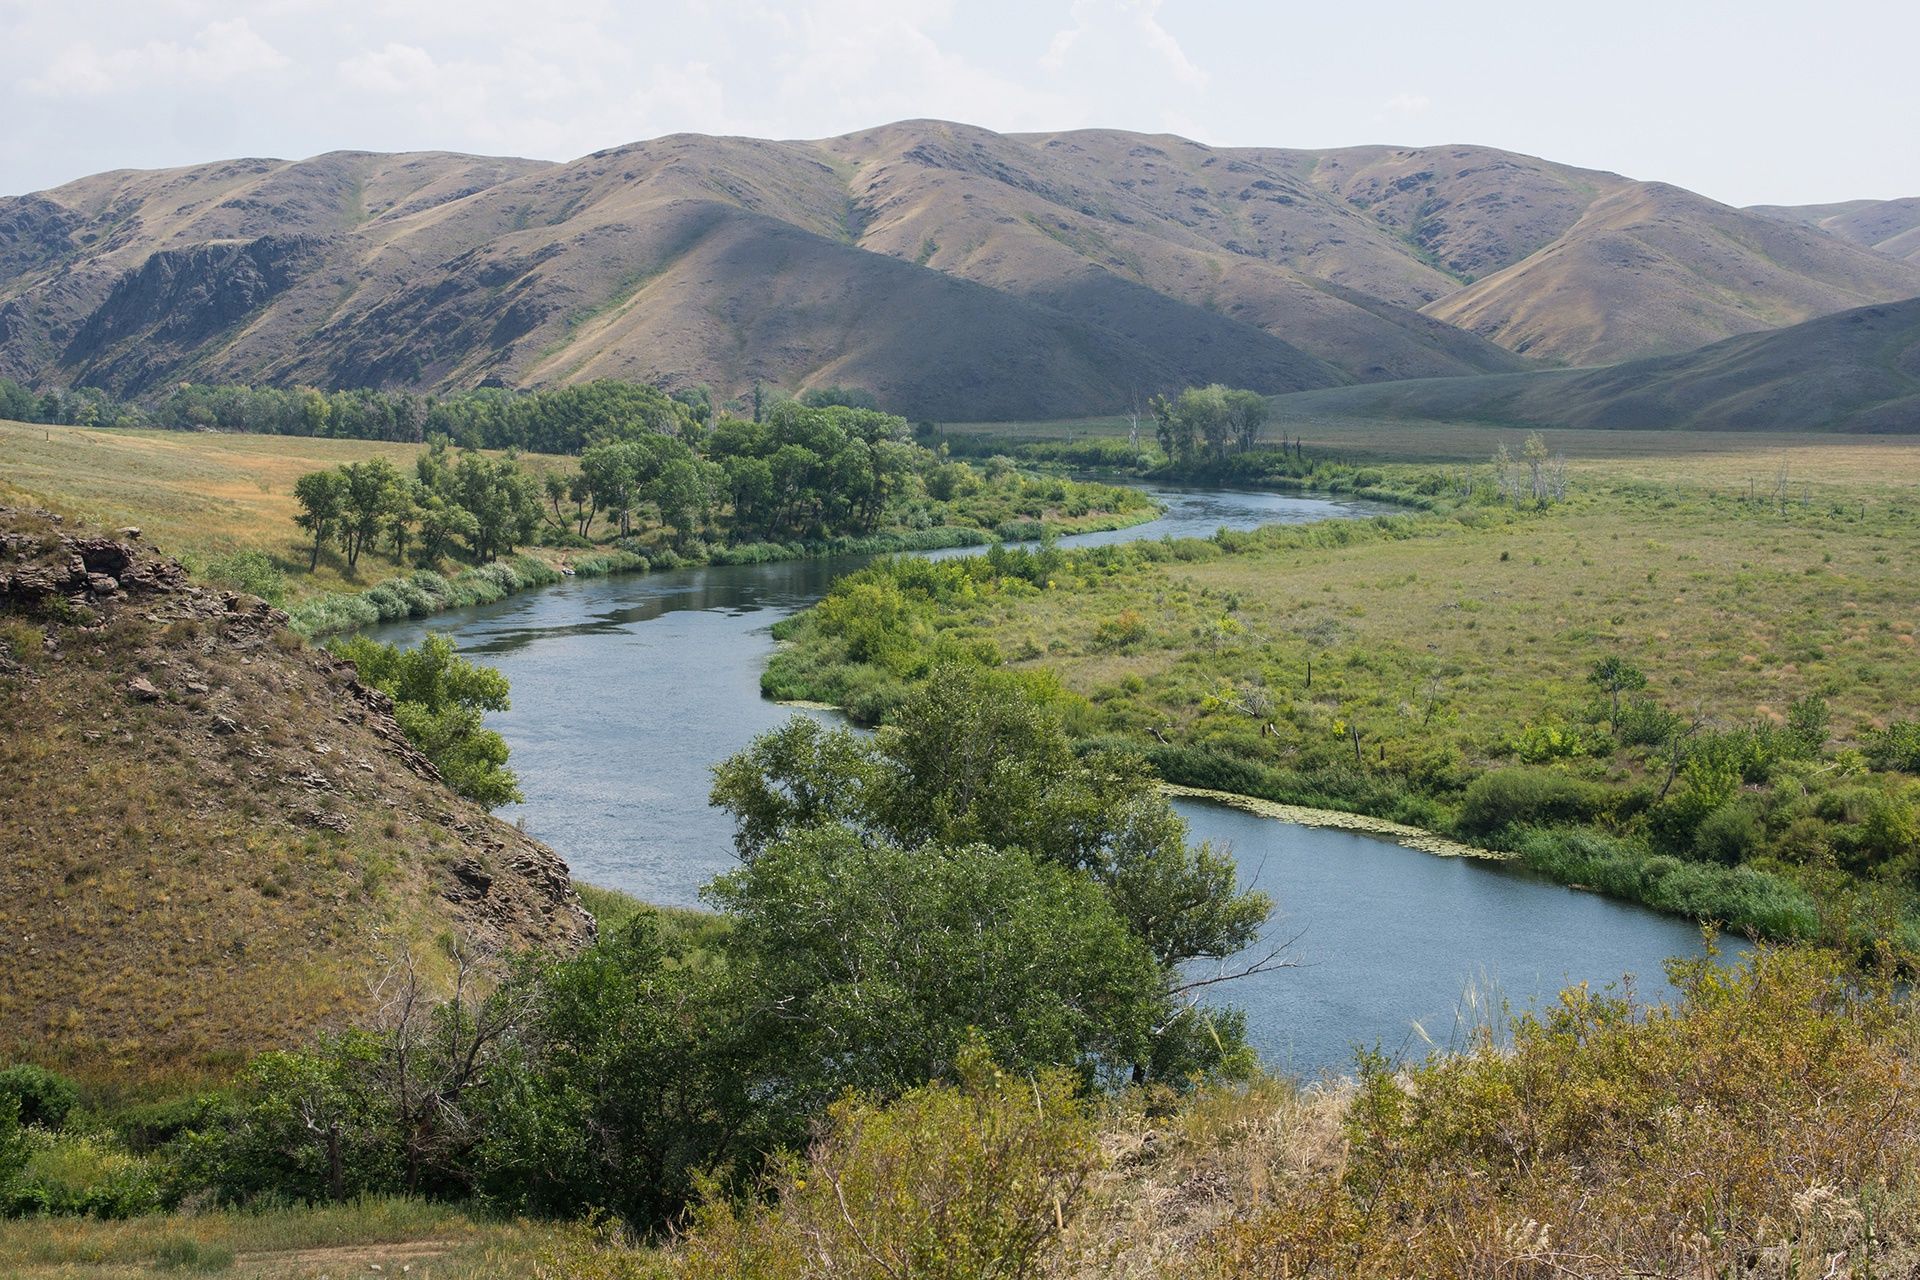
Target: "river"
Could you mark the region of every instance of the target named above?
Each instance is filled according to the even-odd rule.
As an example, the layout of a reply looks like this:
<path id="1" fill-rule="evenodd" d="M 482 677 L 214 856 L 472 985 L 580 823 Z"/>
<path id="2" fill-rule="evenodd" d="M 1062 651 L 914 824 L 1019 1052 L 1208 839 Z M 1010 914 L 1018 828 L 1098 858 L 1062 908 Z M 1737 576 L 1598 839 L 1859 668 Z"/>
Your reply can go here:
<path id="1" fill-rule="evenodd" d="M 706 804 L 710 767 L 797 713 L 760 697 L 758 679 L 773 646 L 770 625 L 817 600 L 833 580 L 869 559 L 849 557 L 569 581 L 484 606 L 375 630 L 378 639 L 411 645 L 429 630 L 451 634 L 464 654 L 502 670 L 511 681 L 513 708 L 489 720 L 507 738 L 527 802 L 500 811 L 562 854 L 577 877 L 662 904 L 697 905 L 700 886 L 732 865 L 731 822 Z M 1268 938 L 1288 942 L 1291 966 L 1213 989 L 1248 1012 L 1250 1040 L 1270 1066 L 1308 1076 L 1347 1070 L 1355 1044 L 1414 1054 L 1453 1042 L 1505 1002 L 1521 1009 L 1573 982 L 1612 983 L 1632 972 L 1643 994 L 1665 994 L 1664 958 L 1701 952 L 1699 933 L 1687 922 L 1533 879 L 1486 861 L 1438 857 L 1354 833 L 1286 824 L 1221 805 L 1183 800 L 1175 804 L 1197 838 L 1232 847 L 1246 881 L 1271 893 L 1278 905 Z M 1063 539 L 1061 545 L 1087 545 L 1376 514 L 1368 504 L 1270 493 L 1155 488 L 1169 508 L 1161 519 L 1134 528 Z"/>

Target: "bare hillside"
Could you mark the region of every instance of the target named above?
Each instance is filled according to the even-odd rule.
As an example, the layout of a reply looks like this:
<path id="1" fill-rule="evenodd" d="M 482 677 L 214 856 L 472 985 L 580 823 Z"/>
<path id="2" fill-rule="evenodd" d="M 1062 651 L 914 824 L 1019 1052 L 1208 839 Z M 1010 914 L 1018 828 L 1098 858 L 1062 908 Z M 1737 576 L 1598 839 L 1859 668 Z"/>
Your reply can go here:
<path id="1" fill-rule="evenodd" d="M 1920 265 L 1850 241 L 1871 231 L 1735 210 L 1679 190 L 1487 148 L 1234 149 L 1109 130 L 1011 136 L 940 121 L 909 121 L 811 143 L 676 134 L 559 163 L 441 154 L 336 153 L 296 162 L 250 159 L 161 171 L 115 171 L 0 203 L 0 373 L 36 385 L 96 384 L 134 396 L 182 379 L 460 389 L 488 379 L 539 386 L 601 376 L 647 377 L 739 396 L 755 385 L 863 384 L 894 410 L 925 418 L 1017 418 L 1109 411 L 1150 392 L 1213 379 L 1280 393 L 1355 383 L 1486 374 L 1665 353 L 1851 306 L 1920 294 Z"/>
<path id="2" fill-rule="evenodd" d="M 1856 246 L 1820 230 L 1746 213 L 1665 184 L 1630 184 L 1596 199 L 1574 225 L 1539 251 L 1425 308 L 1426 313 L 1481 334 L 1513 350 L 1575 365 L 1591 365 L 1685 350 L 1744 332 L 1780 327 L 1853 306 L 1920 294 L 1920 267 Z"/>

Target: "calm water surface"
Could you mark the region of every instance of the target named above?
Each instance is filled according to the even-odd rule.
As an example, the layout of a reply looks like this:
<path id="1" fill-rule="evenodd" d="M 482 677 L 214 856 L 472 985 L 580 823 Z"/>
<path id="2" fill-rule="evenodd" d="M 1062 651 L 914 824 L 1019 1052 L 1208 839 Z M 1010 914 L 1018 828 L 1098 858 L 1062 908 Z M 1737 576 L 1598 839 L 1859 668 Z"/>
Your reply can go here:
<path id="1" fill-rule="evenodd" d="M 577 579 L 485 606 L 376 630 L 379 639 L 411 644 L 428 630 L 449 633 L 467 655 L 503 670 L 512 683 L 513 709 L 490 720 L 508 738 L 527 802 L 500 812 L 561 852 L 581 881 L 616 887 L 658 904 L 697 905 L 700 886 L 732 864 L 730 821 L 706 805 L 710 767 L 796 713 L 760 698 L 758 679 L 772 648 L 771 624 L 817 600 L 833 580 L 867 561 L 854 557 L 752 566 L 713 567 L 629 577 Z M 1686 923 L 1467 860 L 1445 859 L 1355 834 L 1279 823 L 1224 806 L 1182 801 L 1177 806 L 1198 838 L 1232 846 L 1247 880 L 1269 892 L 1279 905 L 1269 937 L 1289 941 L 1293 966 L 1216 989 L 1248 1010 L 1252 1040 L 1270 1064 L 1309 1075 L 1349 1067 L 1355 1043 L 1413 1052 L 1458 1038 L 1456 1016 L 1504 999 L 1517 1007 L 1577 980 L 1605 984 L 1634 972 L 1647 993 L 1664 991 L 1663 958 L 1700 951 L 1698 934 Z M 1169 510 L 1150 525 L 1062 540 L 1071 546 L 1376 514 L 1367 504 L 1252 492 L 1153 489 Z"/>

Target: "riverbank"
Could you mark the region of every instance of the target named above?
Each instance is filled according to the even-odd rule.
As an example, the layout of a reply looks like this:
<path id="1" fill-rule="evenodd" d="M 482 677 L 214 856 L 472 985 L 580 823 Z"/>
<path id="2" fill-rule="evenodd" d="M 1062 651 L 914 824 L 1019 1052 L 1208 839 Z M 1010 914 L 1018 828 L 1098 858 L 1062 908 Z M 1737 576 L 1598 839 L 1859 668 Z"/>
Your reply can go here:
<path id="1" fill-rule="evenodd" d="M 862 555 L 877 556 L 990 545 L 1001 541 L 1032 540 L 1125 529 L 1153 521 L 1162 510 L 1157 506 L 1136 512 L 1103 514 L 1062 521 L 1023 521 L 994 532 L 969 526 L 953 526 L 806 542 L 723 545 L 692 555 L 668 549 L 650 556 L 613 547 L 570 557 L 563 550 L 553 560 L 529 551 L 448 577 L 426 569 L 390 578 L 360 592 L 330 593 L 304 601 L 290 611 L 291 628 L 312 639 L 391 622 L 428 617 L 454 609 L 492 603 L 517 592 L 553 585 L 569 577 L 595 577 L 699 567 L 761 564 Z"/>
<path id="2" fill-rule="evenodd" d="M 1170 783 L 1310 810 L 1341 810 L 1495 852 L 1555 881 L 1772 938 L 1920 944 L 1920 913 L 1908 874 L 1920 809 L 1908 741 L 1920 664 L 1904 605 L 1920 587 L 1913 564 L 1891 552 L 1914 532 L 1915 510 L 1872 480 L 1783 503 L 1700 485 L 1590 480 L 1560 503 L 1520 502 L 1456 474 L 1449 501 L 1433 512 L 1071 553 L 935 572 L 869 570 L 838 585 L 821 607 L 785 622 L 762 687 L 774 696 L 841 703 L 874 724 L 936 657 L 1003 664 L 1054 680 L 1078 736 L 1134 743 Z M 865 629 L 847 629 L 856 593 Z M 1397 487 L 1428 485 L 1409 467 Z"/>
<path id="3" fill-rule="evenodd" d="M 1226 805 L 1258 816 L 1300 826 L 1349 831 L 1375 837 L 1409 848 L 1443 857 L 1469 858 L 1497 862 L 1513 862 L 1516 854 L 1479 847 L 1412 826 L 1362 814 L 1279 803 L 1234 792 L 1163 782 L 1160 789 L 1169 796 L 1202 800 Z"/>

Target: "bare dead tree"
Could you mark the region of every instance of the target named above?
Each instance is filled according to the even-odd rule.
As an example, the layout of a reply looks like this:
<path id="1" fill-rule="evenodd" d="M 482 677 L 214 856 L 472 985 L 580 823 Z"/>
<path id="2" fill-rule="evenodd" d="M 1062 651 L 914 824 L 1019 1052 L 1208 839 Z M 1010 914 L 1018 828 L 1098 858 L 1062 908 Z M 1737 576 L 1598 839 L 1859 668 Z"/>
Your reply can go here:
<path id="1" fill-rule="evenodd" d="M 375 1028 L 384 1035 L 385 1047 L 376 1071 L 376 1083 L 391 1110 L 403 1142 L 408 1191 L 417 1192 L 424 1172 L 470 1144 L 476 1132 L 468 1101 L 505 1044 L 529 1022 L 536 994 L 526 984 L 500 984 L 498 974 L 478 964 L 471 949 L 456 943 L 448 951 L 454 969 L 451 993 L 441 996 L 423 976 L 411 951 L 402 954 L 377 984 Z"/>

